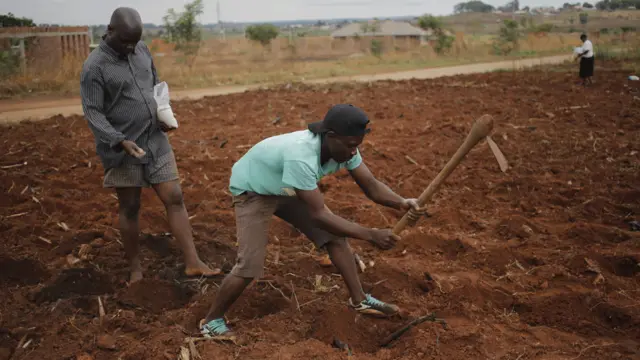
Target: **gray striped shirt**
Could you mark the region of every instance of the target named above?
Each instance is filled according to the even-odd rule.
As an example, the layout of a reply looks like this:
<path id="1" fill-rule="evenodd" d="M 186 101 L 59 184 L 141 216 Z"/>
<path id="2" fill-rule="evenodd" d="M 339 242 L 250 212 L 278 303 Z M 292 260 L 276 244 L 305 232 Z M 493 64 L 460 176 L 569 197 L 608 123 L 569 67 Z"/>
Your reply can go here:
<path id="1" fill-rule="evenodd" d="M 153 86 L 159 82 L 151 54 L 144 42 L 140 41 L 132 54 L 123 57 L 111 48 L 102 40 L 99 46 L 87 57 L 82 69 L 80 87 L 83 110 L 89 126 L 95 137 L 96 149 L 106 171 L 110 168 L 130 164 L 146 164 L 171 151 L 167 135 L 160 129 L 157 120 L 157 105 L 153 97 Z M 147 153 L 140 160 L 127 154 L 120 144 L 124 140 L 132 140 Z"/>

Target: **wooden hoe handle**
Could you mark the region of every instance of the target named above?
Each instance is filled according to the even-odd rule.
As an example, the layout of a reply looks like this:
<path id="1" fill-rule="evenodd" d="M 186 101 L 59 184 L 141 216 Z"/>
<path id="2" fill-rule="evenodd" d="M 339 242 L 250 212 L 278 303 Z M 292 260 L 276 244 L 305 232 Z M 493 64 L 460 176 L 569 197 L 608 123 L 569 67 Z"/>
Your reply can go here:
<path id="1" fill-rule="evenodd" d="M 484 115 L 476 120 L 466 139 L 449 161 L 423 192 L 418 199 L 419 206 L 423 207 L 432 197 L 436 193 L 440 186 L 453 171 L 472 148 L 481 140 L 488 136 L 492 130 L 493 126 L 493 117 L 489 115 Z M 393 233 L 398 235 L 404 230 L 406 226 L 415 221 L 419 216 L 413 210 L 409 210 L 398 222 L 393 229 Z"/>

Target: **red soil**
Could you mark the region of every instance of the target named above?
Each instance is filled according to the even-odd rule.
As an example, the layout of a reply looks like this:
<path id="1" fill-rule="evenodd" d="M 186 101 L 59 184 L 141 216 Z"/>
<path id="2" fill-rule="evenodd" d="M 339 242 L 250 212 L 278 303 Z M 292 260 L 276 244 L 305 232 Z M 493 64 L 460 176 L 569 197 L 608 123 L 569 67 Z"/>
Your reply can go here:
<path id="1" fill-rule="evenodd" d="M 502 174 L 486 143 L 478 144 L 448 180 L 429 206 L 431 216 L 409 230 L 395 249 L 383 252 L 357 241 L 351 243 L 365 259 L 376 263 L 361 276 L 373 296 L 398 304 L 404 311 L 401 317 L 384 320 L 359 317 L 346 307 L 347 293 L 334 268 L 322 268 L 310 253 L 310 243 L 288 225 L 275 219 L 271 233 L 281 241 L 270 245 L 266 273 L 271 285 L 260 281 L 249 288 L 227 316 L 244 341 L 238 346 L 199 341 L 197 348 L 204 359 L 341 359 L 347 356 L 330 345 L 336 338 L 350 345 L 358 359 L 640 359 L 640 234 L 629 231 L 628 221 L 636 219 L 640 210 L 639 152 L 640 106 L 638 88 L 625 85 L 627 73 L 602 69 L 593 89 L 576 88 L 574 73 L 550 72 L 497 73 L 424 81 L 381 82 L 370 85 L 294 86 L 173 104 L 182 127 L 171 135 L 199 253 L 207 262 L 228 272 L 235 258 L 235 226 L 227 187 L 231 165 L 254 143 L 268 136 L 302 128 L 307 123 L 321 118 L 331 103 L 351 102 L 365 108 L 373 119 L 373 132 L 360 149 L 371 171 L 402 195 L 417 197 L 460 145 L 474 119 L 487 112 L 497 119 L 493 136 L 513 167 Z M 93 148 L 92 137 L 82 117 L 58 118 L 6 127 L 0 133 L 3 154 L 0 167 L 25 162 L 26 166 L 0 169 L 0 359 L 175 359 L 187 334 L 195 333 L 217 290 L 221 278 L 201 281 L 183 278 L 180 251 L 170 234 L 163 207 L 151 191 L 142 192 L 143 263 L 147 279 L 127 289 L 127 269 L 117 229 L 116 200 L 110 191 L 101 188 L 102 170 Z M 344 173 L 322 181 L 329 207 L 338 214 L 371 227 L 392 226 L 401 214 L 371 204 Z M 386 348 L 379 347 L 382 339 L 411 319 L 434 311 L 449 327 L 427 322 L 417 326 Z M 90 250 L 81 261 L 69 266 L 68 254 L 79 258 L 80 246 Z M 315 276 L 320 275 L 323 287 L 339 286 L 328 292 L 316 291 Z M 99 322 L 98 296 L 103 303 L 107 316 Z M 605 280 L 595 282 L 598 270 Z M 408 154 L 419 166 L 405 159 Z"/>

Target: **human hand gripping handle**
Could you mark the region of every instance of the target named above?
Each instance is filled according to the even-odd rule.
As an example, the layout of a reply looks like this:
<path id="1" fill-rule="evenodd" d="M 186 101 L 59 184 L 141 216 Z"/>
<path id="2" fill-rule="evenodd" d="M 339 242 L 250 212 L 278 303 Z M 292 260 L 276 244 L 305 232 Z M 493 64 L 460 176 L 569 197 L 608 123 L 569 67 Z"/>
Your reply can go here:
<path id="1" fill-rule="evenodd" d="M 134 141 L 125 140 L 120 143 L 121 144 L 124 150 L 130 155 L 137 158 L 141 158 L 147 153 L 139 147 L 137 145 Z"/>
<path id="2" fill-rule="evenodd" d="M 420 206 L 419 199 L 415 199 L 411 198 L 412 199 L 405 199 L 402 203 L 402 210 L 408 211 L 407 216 L 409 217 L 410 223 L 414 223 L 421 217 L 427 214 L 426 207 Z"/>
<path id="3" fill-rule="evenodd" d="M 169 132 L 174 130 L 178 128 L 170 126 L 169 125 L 162 122 L 158 122 L 158 124 L 160 128 L 163 132 Z"/>
<path id="4" fill-rule="evenodd" d="M 397 242 L 401 240 L 400 236 L 391 229 L 378 229 L 374 228 L 370 230 L 371 232 L 371 238 L 370 242 L 382 250 L 387 250 L 393 248 Z M 402 209 L 407 210 L 411 221 L 417 221 L 418 218 L 426 214 L 426 208 L 420 206 L 418 200 L 419 199 L 404 199 L 401 205 Z"/>

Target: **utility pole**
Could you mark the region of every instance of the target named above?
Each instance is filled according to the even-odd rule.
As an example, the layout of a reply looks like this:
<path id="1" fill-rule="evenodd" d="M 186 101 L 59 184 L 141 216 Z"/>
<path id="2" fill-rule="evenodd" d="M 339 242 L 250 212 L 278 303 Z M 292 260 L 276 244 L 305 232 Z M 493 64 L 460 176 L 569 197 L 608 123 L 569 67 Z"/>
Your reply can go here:
<path id="1" fill-rule="evenodd" d="M 221 20 L 220 1 L 218 0 L 217 3 L 217 15 L 218 25 L 220 29 L 220 34 L 223 41 L 225 40 L 225 30 L 223 24 Z"/>

